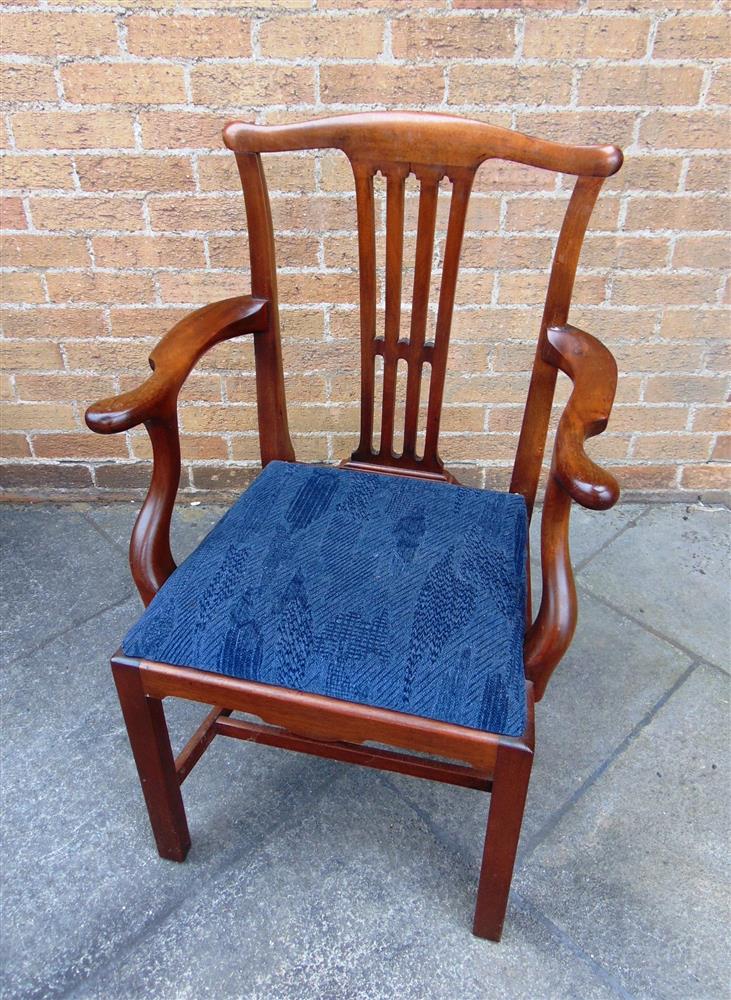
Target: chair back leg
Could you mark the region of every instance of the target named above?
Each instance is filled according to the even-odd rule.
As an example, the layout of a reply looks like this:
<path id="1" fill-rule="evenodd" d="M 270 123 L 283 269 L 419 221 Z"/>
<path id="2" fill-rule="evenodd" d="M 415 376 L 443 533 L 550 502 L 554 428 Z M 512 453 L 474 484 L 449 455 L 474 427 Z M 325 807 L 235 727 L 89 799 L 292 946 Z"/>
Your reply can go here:
<path id="1" fill-rule="evenodd" d="M 511 883 L 533 759 L 532 749 L 524 743 L 501 742 L 498 749 L 478 891 L 473 930 L 476 936 L 498 942 L 501 937 Z"/>
<path id="2" fill-rule="evenodd" d="M 112 669 L 130 742 L 159 855 L 166 859 L 182 862 L 187 855 L 191 842 L 167 726 L 162 701 L 145 695 L 137 666 L 113 662 Z"/>

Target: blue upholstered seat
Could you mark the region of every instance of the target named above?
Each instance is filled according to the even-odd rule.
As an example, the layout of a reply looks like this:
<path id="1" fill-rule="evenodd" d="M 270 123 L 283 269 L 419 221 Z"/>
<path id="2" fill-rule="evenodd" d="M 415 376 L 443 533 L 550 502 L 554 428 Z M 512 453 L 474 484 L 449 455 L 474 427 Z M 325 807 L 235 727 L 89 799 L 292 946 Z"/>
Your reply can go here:
<path id="1" fill-rule="evenodd" d="M 525 608 L 526 512 L 523 497 L 385 475 L 272 462 L 168 581 L 124 639 L 123 650 L 128 655 L 286 687 L 514 736 L 522 734 L 527 720 L 522 652 Z"/>

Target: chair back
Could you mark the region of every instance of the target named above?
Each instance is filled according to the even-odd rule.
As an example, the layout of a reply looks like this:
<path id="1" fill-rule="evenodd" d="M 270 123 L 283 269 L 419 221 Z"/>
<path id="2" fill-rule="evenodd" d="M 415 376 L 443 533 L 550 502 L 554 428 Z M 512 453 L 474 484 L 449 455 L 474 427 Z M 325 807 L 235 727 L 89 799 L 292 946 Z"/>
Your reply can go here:
<path id="1" fill-rule="evenodd" d="M 364 468 L 388 468 L 429 478 L 452 479 L 439 456 L 438 445 L 450 335 L 464 229 L 475 173 L 482 162 L 496 158 L 577 176 L 556 246 L 526 408 L 513 471 L 511 490 L 522 493 L 532 508 L 539 479 L 557 371 L 543 359 L 547 328 L 566 324 L 578 259 L 586 228 L 603 180 L 621 167 L 622 153 L 616 146 L 584 147 L 547 142 L 478 121 L 431 113 L 383 112 L 344 115 L 291 125 L 262 126 L 232 121 L 224 130 L 224 143 L 235 152 L 245 196 L 251 253 L 252 293 L 272 301 L 272 342 L 260 344 L 263 364 L 281 364 L 276 303 L 276 268 L 271 214 L 260 153 L 337 148 L 346 154 L 353 169 L 356 197 L 360 280 L 361 401 L 359 442 L 347 465 Z M 415 176 L 419 190 L 411 308 L 407 322 L 402 316 L 406 179 Z M 438 289 L 433 339 L 426 339 L 432 276 L 439 188 L 446 177 L 450 188 L 450 202 Z M 374 179 L 380 172 L 386 183 L 385 264 L 385 317 L 379 327 Z M 397 383 L 405 366 L 405 404 L 397 407 Z M 266 441 L 262 446 L 263 461 L 287 455 L 266 453 Z M 380 407 L 380 434 L 374 433 L 374 420 Z"/>

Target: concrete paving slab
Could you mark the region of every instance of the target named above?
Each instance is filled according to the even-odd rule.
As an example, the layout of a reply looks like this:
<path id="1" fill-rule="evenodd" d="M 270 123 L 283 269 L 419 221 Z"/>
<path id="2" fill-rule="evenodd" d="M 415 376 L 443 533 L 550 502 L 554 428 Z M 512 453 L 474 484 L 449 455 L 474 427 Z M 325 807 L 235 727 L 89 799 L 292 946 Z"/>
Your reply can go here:
<path id="1" fill-rule="evenodd" d="M 2 979 L 0 997 L 27 999 L 63 996 L 152 925 L 171 913 L 189 893 L 204 890 L 210 878 L 250 850 L 256 850 L 265 829 L 272 836 L 308 804 L 316 787 L 338 776 L 336 764 L 224 740 L 216 741 L 187 780 L 184 790 L 193 846 L 184 866 L 158 859 L 106 658 L 137 610 L 131 600 L 124 607 L 105 613 L 3 671 L 2 817 L 0 843 L 3 859 Z M 206 710 L 184 702 L 170 702 L 172 736 L 179 743 L 191 733 Z"/>
<path id="2" fill-rule="evenodd" d="M 71 623 L 78 622 L 124 598 L 131 592 L 131 580 L 122 573 L 114 560 L 110 544 L 81 514 L 63 507 L 43 506 L 13 507 L 5 505 L 0 510 L 0 617 L 2 621 L 2 659 L 8 661 L 34 649 L 50 635 L 60 632 Z"/>
<path id="3" fill-rule="evenodd" d="M 668 505 L 651 509 L 648 514 L 613 541 L 581 573 L 582 584 L 669 638 L 680 643 L 698 655 L 726 669 L 730 669 L 731 629 L 731 513 L 727 508 L 677 505 Z"/>
<path id="4" fill-rule="evenodd" d="M 174 998 L 180 1000 L 228 997 L 267 998 L 438 998 L 468 1000 L 487 997 L 534 1000 L 538 996 L 588 998 L 617 996 L 585 960 L 576 954 L 531 911 L 514 906 L 504 942 L 499 946 L 473 938 L 469 932 L 476 874 L 435 837 L 429 826 L 374 774 L 348 767 L 339 780 L 323 788 L 287 832 L 263 832 L 257 850 L 226 871 L 94 979 L 79 987 L 75 998 Z"/>
<path id="5" fill-rule="evenodd" d="M 633 998 L 715 1000 L 727 995 L 731 971 L 726 935 L 730 915 L 731 866 L 728 853 L 729 823 L 728 679 L 714 667 L 699 666 L 526 862 L 517 876 L 515 888 L 616 977 Z"/>

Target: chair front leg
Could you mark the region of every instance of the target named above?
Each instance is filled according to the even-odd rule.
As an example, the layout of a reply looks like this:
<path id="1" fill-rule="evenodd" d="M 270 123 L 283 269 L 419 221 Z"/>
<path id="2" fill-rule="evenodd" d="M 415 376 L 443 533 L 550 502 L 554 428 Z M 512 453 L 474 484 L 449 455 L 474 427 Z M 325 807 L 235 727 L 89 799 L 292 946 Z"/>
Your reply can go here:
<path id="1" fill-rule="evenodd" d="M 502 933 L 533 759 L 533 752 L 530 746 L 517 741 L 501 742 L 498 751 L 492 789 L 488 820 L 473 928 L 473 933 L 479 937 L 499 942 Z"/>
<path id="2" fill-rule="evenodd" d="M 161 699 L 148 697 L 144 692 L 141 681 L 139 666 L 112 660 L 112 670 L 129 738 L 159 855 L 166 859 L 182 862 L 187 855 L 191 842 L 162 703 Z"/>

